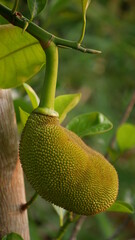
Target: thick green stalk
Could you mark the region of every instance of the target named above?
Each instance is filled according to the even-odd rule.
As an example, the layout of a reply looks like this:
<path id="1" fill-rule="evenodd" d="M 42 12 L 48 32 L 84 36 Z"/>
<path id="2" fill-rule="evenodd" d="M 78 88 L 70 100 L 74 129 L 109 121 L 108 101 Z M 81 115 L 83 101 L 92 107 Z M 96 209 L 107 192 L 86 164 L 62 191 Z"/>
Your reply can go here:
<path id="1" fill-rule="evenodd" d="M 55 45 L 52 41 L 46 49 L 45 48 L 46 60 L 46 66 L 45 77 L 42 91 L 41 98 L 39 106 L 36 110 L 36 112 L 39 112 L 45 114 L 53 115 L 57 115 L 55 111 L 54 113 L 54 104 L 56 88 L 57 77 L 58 67 L 58 49 L 56 45 Z"/>

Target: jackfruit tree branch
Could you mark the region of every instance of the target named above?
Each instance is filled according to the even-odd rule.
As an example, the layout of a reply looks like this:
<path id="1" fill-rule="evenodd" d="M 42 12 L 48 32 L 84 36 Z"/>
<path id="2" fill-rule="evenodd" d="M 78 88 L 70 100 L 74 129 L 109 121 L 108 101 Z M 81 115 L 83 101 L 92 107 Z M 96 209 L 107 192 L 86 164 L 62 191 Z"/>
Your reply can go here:
<path id="1" fill-rule="evenodd" d="M 28 32 L 36 38 L 41 41 L 45 41 L 46 42 L 52 39 L 52 40 L 58 47 L 69 48 L 73 49 L 86 53 L 97 54 L 102 52 L 97 50 L 86 48 L 81 45 L 76 41 L 72 41 L 64 39 L 57 37 L 50 33 L 46 31 L 34 23 L 29 21 L 29 19 L 27 19 L 24 17 L 23 17 L 21 13 L 15 12 L 13 15 L 12 10 L 11 10 L 4 5 L 0 4 L 0 15 L 4 17 L 10 23 L 23 29 L 24 29 L 26 22 L 28 22 L 29 23 L 27 28 L 26 31 Z"/>

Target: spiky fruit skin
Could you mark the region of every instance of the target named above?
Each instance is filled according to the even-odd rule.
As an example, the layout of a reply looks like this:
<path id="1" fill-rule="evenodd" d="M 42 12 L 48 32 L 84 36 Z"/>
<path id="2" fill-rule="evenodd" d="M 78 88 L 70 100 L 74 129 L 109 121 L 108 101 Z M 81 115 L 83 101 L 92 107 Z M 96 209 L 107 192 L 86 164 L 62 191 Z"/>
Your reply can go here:
<path id="1" fill-rule="evenodd" d="M 25 173 L 29 181 L 38 194 L 48 201 L 68 210 L 81 215 L 92 215 L 104 211 L 112 205 L 116 198 L 118 191 L 118 177 L 115 169 L 103 156 L 90 148 L 76 135 L 72 132 L 60 126 L 58 118 L 39 114 L 33 112 L 28 119 L 22 134 L 20 144 L 20 159 Z"/>

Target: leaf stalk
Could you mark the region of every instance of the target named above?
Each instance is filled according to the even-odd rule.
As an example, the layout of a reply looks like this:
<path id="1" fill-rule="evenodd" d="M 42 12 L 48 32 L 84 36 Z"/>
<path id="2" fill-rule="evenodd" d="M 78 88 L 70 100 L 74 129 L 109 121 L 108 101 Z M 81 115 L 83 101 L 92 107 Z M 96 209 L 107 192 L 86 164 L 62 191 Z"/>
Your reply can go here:
<path id="1" fill-rule="evenodd" d="M 16 14 L 15 13 L 17 10 L 19 2 L 19 0 L 15 0 L 14 5 L 12 10 L 12 14 Z"/>

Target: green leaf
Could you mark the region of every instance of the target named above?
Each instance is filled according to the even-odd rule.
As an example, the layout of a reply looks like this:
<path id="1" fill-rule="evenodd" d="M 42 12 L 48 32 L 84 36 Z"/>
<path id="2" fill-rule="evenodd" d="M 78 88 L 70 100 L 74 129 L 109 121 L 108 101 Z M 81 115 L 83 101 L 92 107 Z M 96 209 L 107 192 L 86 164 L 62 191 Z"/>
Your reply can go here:
<path id="1" fill-rule="evenodd" d="M 71 120 L 67 126 L 68 129 L 74 132 L 79 136 L 82 137 L 90 135 L 98 134 L 103 133 L 110 130 L 113 126 L 111 122 L 101 113 L 97 112 L 93 112 L 91 113 L 83 114 L 76 117 Z"/>
<path id="2" fill-rule="evenodd" d="M 53 207 L 57 213 L 59 217 L 60 222 L 60 226 L 63 226 L 64 217 L 67 211 L 64 209 L 60 207 L 53 204 L 52 205 Z"/>
<path id="3" fill-rule="evenodd" d="M 55 111 L 59 113 L 59 117 L 61 123 L 65 118 L 68 112 L 72 110 L 78 103 L 80 100 L 81 96 L 80 92 L 79 94 L 73 94 L 63 95 L 56 97 L 55 102 Z"/>
<path id="4" fill-rule="evenodd" d="M 20 118 L 23 125 L 23 127 L 24 127 L 28 118 L 30 114 L 26 112 L 19 107 L 20 114 Z"/>
<path id="5" fill-rule="evenodd" d="M 32 19 L 40 13 L 44 8 L 47 2 L 47 0 L 27 0 L 29 9 L 31 14 L 31 19 Z"/>
<path id="6" fill-rule="evenodd" d="M 132 148 L 135 147 L 135 125 L 130 124 L 126 123 L 122 125 L 118 128 L 118 129 L 116 137 L 118 145 L 119 145 L 121 151 L 127 150 Z"/>
<path id="7" fill-rule="evenodd" d="M 25 82 L 37 73 L 42 67 L 45 63 L 45 55 L 43 50 L 38 41 L 32 36 L 28 33 L 26 32 L 22 33 L 22 29 L 19 28 L 9 24 L 5 25 L 1 25 L 0 28 L 0 88 L 10 88 L 18 86 Z"/>
<path id="8" fill-rule="evenodd" d="M 79 41 L 80 45 L 83 40 L 85 34 L 86 24 L 86 13 L 89 5 L 91 1 L 92 0 L 81 0 L 82 6 L 82 10 L 83 20 L 83 24 L 81 36 Z"/>
<path id="9" fill-rule="evenodd" d="M 33 109 L 37 108 L 39 104 L 39 99 L 37 95 L 31 86 L 25 83 L 23 85 L 29 97 L 33 107 Z"/>
<path id="10" fill-rule="evenodd" d="M 15 233 L 11 233 L 7 235 L 2 238 L 2 240 L 23 240 L 23 238 L 19 235 Z"/>
<path id="11" fill-rule="evenodd" d="M 128 213 L 133 214 L 134 213 L 134 209 L 133 206 L 128 203 L 121 201 L 117 201 L 108 209 L 106 210 L 109 212 L 115 212 Z"/>

